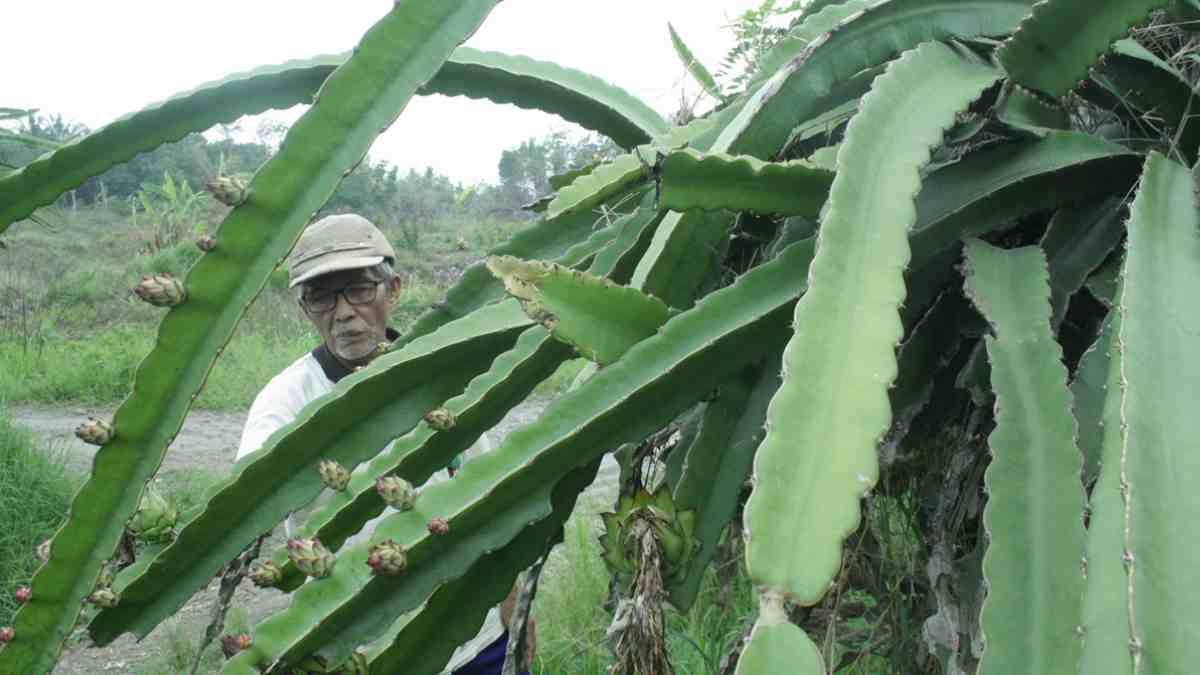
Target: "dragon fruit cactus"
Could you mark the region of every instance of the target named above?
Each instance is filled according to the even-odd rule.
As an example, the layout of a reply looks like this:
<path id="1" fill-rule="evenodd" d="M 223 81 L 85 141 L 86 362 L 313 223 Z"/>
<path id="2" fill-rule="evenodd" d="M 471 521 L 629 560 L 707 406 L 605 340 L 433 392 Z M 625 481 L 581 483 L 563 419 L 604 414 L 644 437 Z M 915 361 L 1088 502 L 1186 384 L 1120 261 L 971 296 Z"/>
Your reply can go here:
<path id="1" fill-rule="evenodd" d="M 370 547 L 367 564 L 375 575 L 394 576 L 402 573 L 408 563 L 404 549 L 393 540 L 389 539 Z"/>
<path id="2" fill-rule="evenodd" d="M 379 494 L 388 505 L 401 511 L 412 510 L 416 499 L 416 493 L 412 485 L 403 479 L 396 476 L 382 476 L 376 479 L 376 489 Z"/>
<path id="3" fill-rule="evenodd" d="M 137 510 L 131 518 L 128 525 L 129 532 L 137 539 L 150 543 L 168 543 L 174 539 L 174 526 L 177 520 L 177 511 L 174 505 L 166 499 L 152 485 L 148 485 Z"/>
<path id="4" fill-rule="evenodd" d="M 216 200 L 226 205 L 235 207 L 245 202 L 248 195 L 247 184 L 241 179 L 231 176 L 218 175 L 209 179 L 206 183 L 206 187 Z"/>
<path id="5" fill-rule="evenodd" d="M 116 607 L 119 602 L 119 595 L 108 587 L 102 587 L 94 591 L 88 596 L 87 601 L 92 604 L 102 608 L 111 608 Z"/>
<path id="6" fill-rule="evenodd" d="M 315 538 L 311 539 L 293 538 L 287 542 L 288 554 L 289 558 L 301 573 L 314 578 L 322 578 L 330 575 L 337 559 Z"/>
<path id="7" fill-rule="evenodd" d="M 444 518 L 431 518 L 427 524 L 427 528 L 430 533 L 436 535 L 442 535 L 449 532 L 449 524 Z"/>
<path id="8" fill-rule="evenodd" d="M 331 460 L 320 460 L 318 467 L 318 473 L 324 486 L 335 491 L 341 492 L 346 490 L 351 477 L 350 472 L 338 462 Z"/>
<path id="9" fill-rule="evenodd" d="M 248 576 L 255 585 L 261 587 L 272 587 L 277 585 L 282 579 L 282 570 L 274 563 L 270 561 L 260 561 L 255 563 Z"/>
<path id="10" fill-rule="evenodd" d="M 14 594 L 16 600 L 18 604 L 24 604 L 28 602 L 31 597 L 31 588 L 27 586 L 22 586 L 17 588 Z"/>
<path id="11" fill-rule="evenodd" d="M 81 440 L 86 443 L 99 446 L 103 445 L 109 441 L 113 435 L 112 427 L 104 421 L 94 417 L 88 417 L 88 419 L 77 427 L 74 434 Z"/>
<path id="12" fill-rule="evenodd" d="M 161 273 L 152 277 L 144 276 L 137 286 L 133 289 L 133 293 L 146 302 L 152 305 L 170 307 L 182 303 L 186 297 L 186 292 L 181 281 L 169 274 Z"/>
<path id="13" fill-rule="evenodd" d="M 438 408 L 429 412 L 424 416 L 424 420 L 434 429 L 440 431 L 445 431 L 454 427 L 456 422 L 454 415 L 447 408 Z"/>
<path id="14" fill-rule="evenodd" d="M 10 642 L 14 639 L 15 635 L 14 629 L 10 626 L 0 627 L 0 643 L 6 643 Z"/>
<path id="15" fill-rule="evenodd" d="M 252 645 L 252 640 L 249 635 L 244 633 L 235 635 L 229 634 L 222 635 L 220 639 L 221 649 L 226 658 L 232 658 L 242 651 L 248 648 Z"/>

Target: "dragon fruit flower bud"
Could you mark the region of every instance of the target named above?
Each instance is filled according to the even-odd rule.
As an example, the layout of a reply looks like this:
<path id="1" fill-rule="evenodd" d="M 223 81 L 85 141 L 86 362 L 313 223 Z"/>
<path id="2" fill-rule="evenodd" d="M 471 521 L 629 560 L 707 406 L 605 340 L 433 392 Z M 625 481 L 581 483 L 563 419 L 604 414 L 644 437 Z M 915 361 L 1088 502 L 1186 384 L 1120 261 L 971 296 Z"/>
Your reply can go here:
<path id="1" fill-rule="evenodd" d="M 255 585 L 261 587 L 272 587 L 277 585 L 282 579 L 282 570 L 274 563 L 270 561 L 258 561 L 253 567 L 248 576 Z"/>
<path id="2" fill-rule="evenodd" d="M 338 462 L 331 460 L 320 460 L 318 467 L 318 472 L 322 483 L 327 487 L 338 492 L 345 491 L 350 480 L 351 476 L 350 472 Z"/>
<path id="3" fill-rule="evenodd" d="M 382 498 L 388 505 L 401 511 L 411 510 L 415 502 L 416 493 L 412 485 L 403 479 L 396 476 L 382 476 L 376 479 L 376 490 Z"/>
<path id="4" fill-rule="evenodd" d="M 95 417 L 89 417 L 86 421 L 80 424 L 75 430 L 75 434 L 78 438 L 86 443 L 99 446 L 103 445 L 109 441 L 113 435 L 113 431 L 111 425 Z"/>
<path id="5" fill-rule="evenodd" d="M 204 234 L 197 239 L 196 244 L 199 249 L 205 253 L 213 251 L 216 247 L 216 240 L 212 235 Z"/>
<path id="6" fill-rule="evenodd" d="M 138 508 L 129 521 L 128 528 L 131 534 L 136 538 L 149 543 L 168 543 L 174 539 L 174 526 L 177 520 L 177 509 L 171 502 L 166 499 L 150 484 L 143 495 Z"/>
<path id="7" fill-rule="evenodd" d="M 372 573 L 376 575 L 394 576 L 400 574 L 405 568 L 407 564 L 406 554 L 403 548 L 393 540 L 389 539 L 371 547 L 368 554 L 367 565 L 372 569 Z"/>
<path id="8" fill-rule="evenodd" d="M 293 538 L 287 542 L 288 554 L 289 558 L 301 573 L 314 578 L 321 578 L 329 576 L 337 559 L 316 539 Z"/>
<path id="9" fill-rule="evenodd" d="M 19 604 L 24 604 L 28 602 L 31 596 L 31 588 L 26 586 L 22 586 L 17 588 L 14 595 L 16 600 Z"/>
<path id="10" fill-rule="evenodd" d="M 181 281 L 169 274 L 162 273 L 149 277 L 143 277 L 139 284 L 133 289 L 134 294 L 144 301 L 155 306 L 164 306 L 168 307 L 177 305 L 183 302 L 186 297 L 186 292 Z"/>
<path id="11" fill-rule="evenodd" d="M 447 408 L 438 408 L 429 412 L 424 416 L 424 420 L 434 429 L 440 431 L 445 431 L 454 427 L 456 422 L 454 415 Z"/>
<path id="12" fill-rule="evenodd" d="M 252 638 L 246 633 L 236 635 L 228 634 L 222 635 L 220 639 L 221 649 L 226 658 L 232 658 L 238 653 L 249 648 L 252 644 Z"/>
<path id="13" fill-rule="evenodd" d="M 237 177 L 218 175 L 209 179 L 206 183 L 206 187 L 216 200 L 228 206 L 235 207 L 243 203 L 249 195 L 246 183 Z"/>
<path id="14" fill-rule="evenodd" d="M 116 606 L 119 602 L 119 595 L 110 588 L 104 587 L 96 590 L 88 596 L 87 601 L 101 608 L 111 608 Z"/>
<path id="15" fill-rule="evenodd" d="M 427 528 L 430 533 L 436 535 L 442 535 L 448 533 L 449 529 L 449 524 L 444 518 L 432 518 L 427 524 Z"/>
<path id="16" fill-rule="evenodd" d="M 10 626 L 0 627 L 0 643 L 6 643 L 10 642 L 14 639 L 15 635 L 14 629 Z"/>
<path id="17" fill-rule="evenodd" d="M 44 563 L 48 561 L 50 557 L 51 539 L 46 539 L 36 548 L 35 553 L 36 557 L 42 562 Z"/>

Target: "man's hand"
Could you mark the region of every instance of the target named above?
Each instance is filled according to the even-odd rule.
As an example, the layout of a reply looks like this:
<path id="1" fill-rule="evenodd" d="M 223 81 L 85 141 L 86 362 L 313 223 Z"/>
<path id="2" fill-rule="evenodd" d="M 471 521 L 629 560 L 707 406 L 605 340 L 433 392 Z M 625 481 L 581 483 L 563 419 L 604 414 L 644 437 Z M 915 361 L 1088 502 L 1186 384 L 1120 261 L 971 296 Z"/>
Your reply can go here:
<path id="1" fill-rule="evenodd" d="M 536 626 L 534 618 L 530 614 L 527 618 L 525 629 L 525 648 L 522 659 L 521 671 L 529 670 L 536 652 Z M 515 608 L 518 591 L 520 584 L 520 578 L 500 607 L 501 621 L 509 632 L 510 639 L 513 639 L 514 633 L 512 629 L 512 616 Z"/>

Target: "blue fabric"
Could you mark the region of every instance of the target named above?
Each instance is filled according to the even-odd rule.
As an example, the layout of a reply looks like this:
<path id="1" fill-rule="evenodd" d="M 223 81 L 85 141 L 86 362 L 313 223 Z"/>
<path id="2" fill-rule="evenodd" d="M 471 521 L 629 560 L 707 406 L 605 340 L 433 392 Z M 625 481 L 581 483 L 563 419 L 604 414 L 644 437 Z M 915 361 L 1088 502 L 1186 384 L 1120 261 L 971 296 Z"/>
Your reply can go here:
<path id="1" fill-rule="evenodd" d="M 506 653 L 507 643 L 507 633 L 504 633 L 492 643 L 486 647 L 470 662 L 459 669 L 454 671 L 452 675 L 499 675 L 502 671 Z M 528 671 L 524 671 L 521 675 L 529 675 Z"/>

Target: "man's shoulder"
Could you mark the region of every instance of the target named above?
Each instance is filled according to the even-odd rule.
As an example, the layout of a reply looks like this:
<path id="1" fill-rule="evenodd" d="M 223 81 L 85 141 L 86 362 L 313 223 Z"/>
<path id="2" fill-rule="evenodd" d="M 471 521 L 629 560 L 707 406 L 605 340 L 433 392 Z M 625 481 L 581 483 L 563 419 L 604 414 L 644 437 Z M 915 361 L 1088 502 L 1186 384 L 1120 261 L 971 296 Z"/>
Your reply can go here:
<path id="1" fill-rule="evenodd" d="M 258 399 L 288 400 L 311 399 L 327 390 L 331 385 L 315 357 L 310 353 L 306 353 L 272 378 L 258 395 Z"/>

